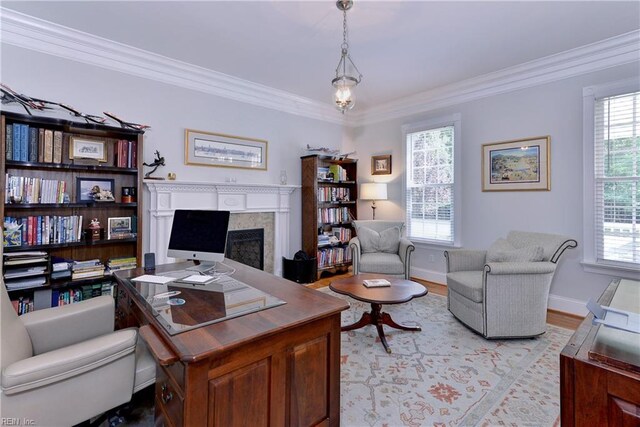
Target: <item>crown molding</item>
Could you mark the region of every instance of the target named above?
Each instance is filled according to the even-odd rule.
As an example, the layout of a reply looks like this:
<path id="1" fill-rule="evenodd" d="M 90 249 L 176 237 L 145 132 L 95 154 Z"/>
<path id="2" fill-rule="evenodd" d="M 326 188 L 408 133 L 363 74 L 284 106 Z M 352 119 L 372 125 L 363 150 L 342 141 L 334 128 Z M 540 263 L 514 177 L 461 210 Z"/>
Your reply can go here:
<path id="1" fill-rule="evenodd" d="M 0 42 L 84 63 L 253 105 L 305 117 L 353 127 L 414 115 L 471 101 L 564 79 L 617 66 L 640 61 L 640 30 L 634 31 L 536 60 L 413 95 L 409 97 L 343 116 L 328 103 L 324 103 L 156 54 L 0 7 Z"/>
<path id="2" fill-rule="evenodd" d="M 338 124 L 344 124 L 345 118 L 329 104 L 316 101 L 287 92 L 163 56 L 17 12 L 0 6 L 1 42 L 27 49 L 156 81 L 206 93 L 261 107 Z"/>
<path id="3" fill-rule="evenodd" d="M 544 84 L 621 65 L 640 61 L 640 29 L 631 32 L 508 68 L 444 86 L 362 111 L 350 114 L 348 126 L 358 126 L 423 113 L 487 97 Z"/>

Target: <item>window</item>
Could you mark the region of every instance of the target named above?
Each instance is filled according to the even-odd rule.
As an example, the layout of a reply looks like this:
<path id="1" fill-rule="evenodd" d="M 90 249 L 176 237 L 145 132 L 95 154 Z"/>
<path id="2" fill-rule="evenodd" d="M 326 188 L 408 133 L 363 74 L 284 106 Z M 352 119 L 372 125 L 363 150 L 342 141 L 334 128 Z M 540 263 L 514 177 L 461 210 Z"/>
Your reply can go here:
<path id="1" fill-rule="evenodd" d="M 640 265 L 640 92 L 597 99 L 595 103 L 595 192 L 596 248 L 598 260 Z"/>
<path id="2" fill-rule="evenodd" d="M 405 184 L 407 236 L 412 240 L 445 245 L 458 245 L 460 208 L 459 197 L 459 152 L 458 145 L 460 129 L 460 119 L 458 114 L 449 118 L 404 127 L 406 164 Z"/>
<path id="3" fill-rule="evenodd" d="M 587 271 L 600 272 L 598 268 L 612 268 L 622 271 L 636 271 L 640 264 L 640 92 L 637 83 L 631 89 L 622 82 L 606 87 L 585 88 L 585 264 Z"/>

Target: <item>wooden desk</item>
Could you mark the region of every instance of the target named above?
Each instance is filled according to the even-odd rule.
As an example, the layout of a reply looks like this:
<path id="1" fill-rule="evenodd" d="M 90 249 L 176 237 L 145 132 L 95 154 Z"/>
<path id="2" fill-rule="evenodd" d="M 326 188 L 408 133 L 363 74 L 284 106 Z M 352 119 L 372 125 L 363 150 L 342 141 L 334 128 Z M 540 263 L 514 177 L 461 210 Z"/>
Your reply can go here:
<path id="1" fill-rule="evenodd" d="M 340 313 L 349 307 L 345 301 L 226 259 L 224 263 L 237 269 L 234 278 L 283 300 L 286 304 L 170 336 L 155 319 L 129 279 L 145 274 L 141 268 L 115 273 L 118 283 L 117 322 L 120 327 L 141 325 L 140 332 L 158 362 L 156 385 L 156 424 L 174 426 L 340 426 Z M 156 273 L 187 268 L 191 263 L 157 266 Z"/>
<path id="2" fill-rule="evenodd" d="M 563 350 L 560 355 L 561 407 L 561 425 L 566 426 L 640 426 L 640 335 L 628 332 L 591 324 L 594 315 L 590 314 L 582 323 Z M 640 282 L 616 278 L 608 287 L 598 301 L 602 305 L 638 313 L 640 298 Z"/>

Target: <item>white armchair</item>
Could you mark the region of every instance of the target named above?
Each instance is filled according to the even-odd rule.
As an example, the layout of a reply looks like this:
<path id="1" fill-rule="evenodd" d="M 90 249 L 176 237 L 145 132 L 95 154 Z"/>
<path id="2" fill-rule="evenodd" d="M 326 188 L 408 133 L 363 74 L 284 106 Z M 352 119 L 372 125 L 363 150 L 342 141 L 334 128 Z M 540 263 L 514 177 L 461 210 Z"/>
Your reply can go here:
<path id="1" fill-rule="evenodd" d="M 352 222 L 356 230 L 357 236 L 351 239 L 349 244 L 352 254 L 354 274 L 365 273 L 373 273 L 390 275 L 410 279 L 410 271 L 411 255 L 415 248 L 412 242 L 402 236 L 404 223 L 400 221 L 368 220 L 356 220 Z"/>
<path id="2" fill-rule="evenodd" d="M 455 250 L 445 251 L 447 269 L 448 309 L 459 320 L 467 326 L 487 338 L 531 337 L 545 333 L 546 326 L 547 301 L 552 280 L 560 257 L 566 249 L 578 247 L 575 240 L 559 235 L 517 231 L 511 231 L 506 239 L 500 239 L 487 250 Z"/>
<path id="3" fill-rule="evenodd" d="M 34 425 L 51 426 L 69 426 L 80 423 L 129 401 L 133 393 L 155 382 L 155 362 L 146 349 L 135 328 L 114 331 L 114 299 L 110 296 L 102 296 L 71 305 L 35 311 L 18 317 L 10 301 L 4 284 L 0 278 L 1 341 L 1 414 L 6 419 L 15 418 L 33 420 Z"/>

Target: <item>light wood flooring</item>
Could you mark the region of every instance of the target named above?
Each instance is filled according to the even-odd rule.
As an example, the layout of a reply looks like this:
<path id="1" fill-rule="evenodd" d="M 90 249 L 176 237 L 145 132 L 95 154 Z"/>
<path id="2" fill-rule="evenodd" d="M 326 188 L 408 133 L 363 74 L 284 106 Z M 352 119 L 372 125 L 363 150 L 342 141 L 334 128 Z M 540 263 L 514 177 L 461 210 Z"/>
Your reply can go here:
<path id="1" fill-rule="evenodd" d="M 547 312 L 547 323 L 568 329 L 575 330 L 585 318 L 572 314 L 550 309 Z M 411 279 L 422 284 L 428 288 L 429 292 L 439 295 L 446 296 L 447 294 L 447 290 L 446 285 L 415 278 Z M 351 270 L 349 272 L 328 277 L 324 277 L 313 283 L 305 285 L 306 286 L 315 289 L 326 287 L 334 280 L 351 275 Z"/>

